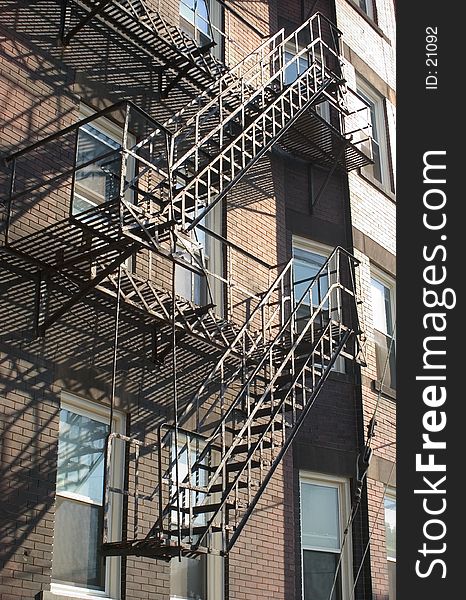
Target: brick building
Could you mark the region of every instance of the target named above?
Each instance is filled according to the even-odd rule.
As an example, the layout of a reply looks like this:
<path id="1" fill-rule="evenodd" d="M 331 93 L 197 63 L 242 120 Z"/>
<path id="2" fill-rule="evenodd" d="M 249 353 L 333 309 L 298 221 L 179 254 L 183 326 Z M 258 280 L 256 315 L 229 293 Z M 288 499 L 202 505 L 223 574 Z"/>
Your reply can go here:
<path id="1" fill-rule="evenodd" d="M 39 0 L 31 2 L 0 0 L 0 56 L 2 245 L 0 249 L 1 523 L 1 598 L 93 598 L 174 600 L 341 599 L 394 598 L 395 447 L 394 290 L 395 265 L 394 178 L 394 6 L 386 1 L 319 0 L 240 2 L 213 0 Z"/>

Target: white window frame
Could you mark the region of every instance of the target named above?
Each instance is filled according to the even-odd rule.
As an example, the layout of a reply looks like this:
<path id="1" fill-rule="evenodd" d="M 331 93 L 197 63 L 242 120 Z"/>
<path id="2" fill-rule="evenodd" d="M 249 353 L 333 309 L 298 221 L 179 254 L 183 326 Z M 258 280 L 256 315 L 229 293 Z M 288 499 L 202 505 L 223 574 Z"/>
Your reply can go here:
<path id="1" fill-rule="evenodd" d="M 219 316 L 223 316 L 224 308 L 223 296 L 224 276 L 223 249 L 222 243 L 207 232 L 204 235 L 204 243 L 199 247 L 195 234 L 192 230 L 189 237 L 183 238 L 177 249 L 181 255 L 185 255 L 186 260 L 195 263 L 202 258 L 204 266 L 212 275 L 208 274 L 204 277 L 196 274 L 189 269 L 176 265 L 176 294 L 195 303 L 196 295 L 200 295 L 200 304 L 210 303 L 211 299 L 207 287 L 209 286 L 216 312 Z M 205 216 L 205 227 L 215 233 L 221 234 L 223 213 L 223 203 L 221 202 Z M 192 291 L 183 296 L 183 290 L 185 286 Z M 195 281 L 199 281 L 199 290 Z M 192 259 L 193 253 L 197 260 Z"/>
<path id="2" fill-rule="evenodd" d="M 394 488 L 387 488 L 385 492 L 385 494 L 384 501 L 386 497 L 388 499 L 389 499 L 395 502 L 395 506 L 396 504 L 396 489 Z M 392 557 L 388 555 L 388 551 L 387 544 L 385 544 L 386 548 L 387 563 L 393 563 L 395 566 L 397 562 L 397 557 Z M 389 595 L 389 600 L 393 600 L 392 599 Z M 385 513 L 384 515 L 384 524 L 385 522 Z M 385 534 L 386 532 L 386 526 L 385 528 Z M 387 572 L 387 576 L 389 577 L 389 575 Z M 396 509 L 395 507 L 395 511 L 396 513 Z M 395 538 L 395 542 L 396 544 L 396 540 Z M 396 595 L 396 591 L 395 589 L 395 593 Z"/>
<path id="3" fill-rule="evenodd" d="M 389 289 L 390 295 L 390 305 L 392 325 L 392 331 L 385 333 L 377 329 L 374 324 L 374 308 L 371 301 L 372 321 L 373 331 L 377 331 L 389 338 L 394 338 L 393 343 L 394 349 L 393 351 L 396 358 L 396 333 L 394 336 L 394 328 L 396 321 L 396 283 L 395 279 L 371 263 L 370 268 L 370 276 L 371 294 L 372 292 L 372 279 L 374 279 Z M 375 344 L 375 337 L 373 333 L 374 346 Z M 381 366 L 383 370 L 383 365 L 381 365 Z"/>
<path id="4" fill-rule="evenodd" d="M 387 190 L 391 189 L 391 174 L 390 169 L 388 136 L 385 112 L 386 99 L 363 78 L 357 74 L 356 77 L 356 85 L 357 91 L 363 99 L 372 103 L 374 107 L 377 135 L 377 139 L 373 138 L 379 149 L 381 181 L 373 174 L 373 164 L 362 168 L 362 173 L 369 176 L 370 179 Z"/>
<path id="5" fill-rule="evenodd" d="M 121 557 L 106 557 L 105 562 L 105 590 L 97 590 L 54 582 L 51 583 L 51 593 L 57 595 L 83 599 L 109 598 L 115 600 L 120 599 L 121 585 Z M 64 409 L 108 425 L 110 420 L 110 409 L 104 406 L 67 392 L 61 392 L 61 398 L 60 409 Z M 111 513 L 109 521 L 109 539 L 121 539 L 123 508 L 121 496 L 115 494 L 111 504 Z M 124 477 L 124 449 L 120 446 L 112 453 L 113 461 L 110 472 L 110 476 L 114 485 L 121 488 Z M 121 413 L 114 411 L 112 431 L 116 433 L 124 433 L 124 419 Z M 92 500 L 71 492 L 57 492 L 56 495 L 61 497 L 84 501 L 89 504 L 96 504 Z"/>
<path id="6" fill-rule="evenodd" d="M 198 45 L 202 45 L 204 36 L 206 43 L 215 42 L 216 44 L 210 51 L 212 55 L 223 61 L 224 41 L 226 38 L 224 29 L 224 7 L 218 2 L 214 0 L 205 0 L 207 18 L 201 15 L 197 8 L 191 9 L 185 0 L 179 0 L 179 12 L 180 26 L 183 32 L 194 40 Z M 201 28 L 206 28 L 208 33 L 203 32 Z"/>
<path id="7" fill-rule="evenodd" d="M 105 117 L 99 117 L 89 123 L 92 127 L 117 144 L 121 146 L 123 135 L 123 128 L 113 122 Z M 82 186 L 75 180 L 72 194 L 72 203 L 71 210 L 73 214 L 79 215 L 79 213 L 73 213 L 74 197 L 77 196 L 89 204 L 89 209 L 99 206 L 99 203 L 92 198 L 93 194 L 87 190 L 83 190 Z M 81 103 L 79 111 L 79 120 L 90 117 L 96 114 L 96 111 Z M 129 156 L 127 164 L 127 180 L 133 177 L 135 166 L 135 162 L 133 157 Z M 129 131 L 127 145 L 130 147 L 135 144 L 136 139 Z M 125 194 L 126 199 L 131 202 L 133 197 L 131 190 L 128 190 Z M 93 136 L 92 131 L 87 134 Z M 86 192 L 90 195 L 86 196 Z"/>
<path id="8" fill-rule="evenodd" d="M 385 492 L 384 498 L 394 501 L 396 506 L 397 497 L 396 496 L 396 490 L 393 488 L 388 488 Z M 396 557 L 392 557 L 388 555 L 388 549 L 386 544 L 386 547 L 387 561 L 396 563 L 397 561 Z M 395 510 L 396 512 L 396 507 Z"/>
<path id="9" fill-rule="evenodd" d="M 371 281 L 373 278 L 390 290 L 390 305 L 392 324 L 392 329 L 396 319 L 396 282 L 394 278 L 389 275 L 373 264 L 370 264 L 370 273 Z M 393 331 L 391 332 L 387 332 L 387 336 L 393 337 Z"/>
<path id="10" fill-rule="evenodd" d="M 300 536 L 301 558 L 301 581 L 302 597 L 304 600 L 304 579 L 303 574 L 304 554 L 304 550 L 320 551 L 316 548 L 305 548 L 302 542 L 303 536 L 302 525 L 303 521 L 302 517 L 304 508 L 302 503 L 301 484 L 306 483 L 314 485 L 333 488 L 337 490 L 338 498 L 339 520 L 340 553 L 342 557 L 340 565 L 341 596 L 342 600 L 350 600 L 352 593 L 353 580 L 352 567 L 352 539 L 351 528 L 349 528 L 343 548 L 342 544 L 344 537 L 345 528 L 351 513 L 351 504 L 350 487 L 348 479 L 342 477 L 306 471 L 300 471 L 299 477 L 300 485 Z M 323 552 L 333 552 L 332 550 L 326 549 L 322 549 Z"/>
<path id="11" fill-rule="evenodd" d="M 296 248 L 317 254 L 323 257 L 327 260 L 334 249 L 330 246 L 298 236 L 294 235 L 292 237 L 292 249 Z M 332 367 L 331 371 L 346 374 L 346 367 L 345 358 L 340 354 L 336 359 Z"/>

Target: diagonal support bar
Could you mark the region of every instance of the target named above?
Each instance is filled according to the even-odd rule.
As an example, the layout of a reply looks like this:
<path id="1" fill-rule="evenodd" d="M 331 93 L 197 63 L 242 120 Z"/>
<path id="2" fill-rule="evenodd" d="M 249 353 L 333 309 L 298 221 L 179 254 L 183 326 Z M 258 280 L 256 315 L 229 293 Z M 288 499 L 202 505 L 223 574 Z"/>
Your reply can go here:
<path id="1" fill-rule="evenodd" d="M 80 31 L 96 16 L 101 13 L 104 8 L 114 0 L 102 0 L 84 17 L 65 35 L 63 30 L 63 34 L 61 39 L 62 45 L 66 47 L 70 42 L 73 37 Z"/>
<path id="2" fill-rule="evenodd" d="M 84 286 L 41 324 L 37 327 L 38 336 L 41 337 L 45 336 L 45 331 L 57 321 L 71 308 L 98 285 L 111 273 L 128 258 L 134 253 L 135 247 L 131 244 L 117 259 L 113 261 L 94 278 L 89 283 Z"/>

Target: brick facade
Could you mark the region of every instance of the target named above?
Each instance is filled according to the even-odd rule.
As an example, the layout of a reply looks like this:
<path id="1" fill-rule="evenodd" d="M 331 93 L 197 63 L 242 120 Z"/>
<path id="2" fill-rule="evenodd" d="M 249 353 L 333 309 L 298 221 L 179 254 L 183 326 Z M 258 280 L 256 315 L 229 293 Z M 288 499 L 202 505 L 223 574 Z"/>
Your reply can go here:
<path id="1" fill-rule="evenodd" d="M 374 340 L 373 311 L 371 299 L 370 278 L 375 269 L 394 281 L 396 276 L 395 258 L 396 252 L 396 208 L 393 184 L 388 183 L 383 189 L 366 178 L 363 173 L 355 171 L 349 174 L 349 188 L 351 203 L 351 218 L 356 256 L 362 261 L 359 273 L 362 296 L 366 301 L 361 309 L 361 318 L 367 337 L 367 342 L 365 350 L 367 366 L 362 369 L 362 399 L 365 428 L 376 410 L 376 421 L 375 436 L 372 441 L 373 455 L 367 478 L 368 520 L 370 543 L 364 566 L 369 570 L 372 582 L 372 598 L 379 600 L 389 600 L 389 591 L 384 516 L 384 497 L 387 492 L 393 492 L 396 486 L 396 393 L 378 393 L 373 384 L 378 380 Z M 395 91 L 395 17 L 393 4 L 375 0 L 375 21 L 365 16 L 351 0 L 336 1 L 338 27 L 342 30 L 345 47 L 344 54 L 348 62 L 346 73 L 349 81 L 354 80 L 356 75 L 364 78 L 377 92 L 383 100 L 387 130 L 387 148 L 383 149 L 389 157 L 389 168 L 394 172 L 395 158 L 395 112 L 396 108 Z"/>
<path id="2" fill-rule="evenodd" d="M 107 299 L 95 304 L 86 297 L 71 309 L 41 339 L 34 335 L 34 303 L 37 292 L 36 280 L 23 274 L 15 260 L 8 268 L 0 263 L 0 402 L 2 521 L 0 529 L 0 600 L 62 599 L 50 593 L 54 530 L 59 411 L 64 391 L 108 407 L 111 394 L 115 304 Z M 77 122 L 81 102 L 97 110 L 126 98 L 162 122 L 200 92 L 183 79 L 164 100 L 151 91 L 156 88 L 156 70 L 149 58 L 115 36 L 109 37 L 102 24 L 91 22 L 66 49 L 57 44 L 60 21 L 60 5 L 52 0 L 38 3 L 1 2 L 0 53 L 1 157 Z M 376 378 L 371 326 L 369 264 L 372 257 L 355 243 L 356 256 L 361 260 L 360 281 L 366 303 L 363 314 L 367 336 L 367 368 L 362 371 L 362 386 L 355 385 L 358 375 L 348 363 L 346 374 L 333 373 L 287 456 L 275 473 L 225 565 L 224 600 L 298 600 L 302 599 L 299 471 L 344 477 L 354 489 L 356 459 L 363 445 L 365 428 L 378 398 L 370 386 Z M 350 250 L 356 229 L 392 254 L 395 250 L 393 201 L 356 173 L 345 174 L 336 171 L 326 183 L 327 171 L 277 149 L 262 158 L 224 200 L 223 235 L 272 266 L 291 258 L 292 236 L 299 236 L 332 247 L 340 245 Z M 116 382 L 116 407 L 127 420 L 126 432 L 150 444 L 156 442 L 158 424 L 173 417 L 171 401 L 172 365 L 168 357 L 161 366 L 154 364 L 152 321 L 123 308 L 121 314 Z M 310 2 L 234 2 L 239 13 L 265 36 L 300 24 L 311 9 L 335 18 L 348 46 L 393 89 L 394 80 L 391 45 L 361 19 L 346 0 Z M 39 176 L 58 177 L 58 184 L 21 200 L 16 206 L 10 232 L 12 240 L 33 233 L 68 217 L 71 181 L 58 176 L 73 163 L 73 141 L 59 138 L 46 153 L 39 150 L 33 161 L 24 167 L 29 177 Z M 367 492 L 352 528 L 353 571 L 357 573 L 370 528 L 377 527 L 370 547 L 370 567 L 364 570 L 356 588 L 358 600 L 387 599 L 383 512 L 375 520 L 384 486 L 384 474 L 395 459 L 393 444 L 376 451 L 377 462 L 369 474 Z M 133 557 L 122 560 L 121 600 L 170 600 L 170 564 L 161 561 Z M 179 343 L 177 378 L 180 404 L 186 403 L 218 356 L 207 344 L 184 337 Z M 255 48 L 261 40 L 232 13 L 225 14 L 225 32 L 232 40 L 225 49 L 225 63 L 234 64 L 242 52 Z M 230 266 L 232 278 L 256 294 L 265 291 L 270 283 L 268 271 L 232 251 Z M 158 258 L 151 263 L 147 251 L 141 251 L 134 270 L 169 290 L 172 265 Z M 381 397 L 375 445 L 380 446 L 394 441 L 395 406 L 392 399 Z M 242 292 L 234 289 L 224 292 L 230 317 L 240 322 L 245 310 Z M 378 26 L 389 40 L 394 40 L 393 16 L 384 2 L 379 2 Z M 178 24 L 178 1 L 149 2 L 168 21 Z M 158 470 L 149 459 L 141 461 L 142 488 L 153 489 Z M 0 192 L 2 200 L 7 194 L 10 167 L 2 162 L 0 169 Z M 388 136 L 393 146 L 394 106 L 387 101 Z M 146 507 L 142 526 L 149 527 L 156 517 L 156 508 Z M 62 281 L 57 277 L 52 302 L 60 303 Z M 323 193 L 315 207 L 311 203 L 322 186 Z"/>

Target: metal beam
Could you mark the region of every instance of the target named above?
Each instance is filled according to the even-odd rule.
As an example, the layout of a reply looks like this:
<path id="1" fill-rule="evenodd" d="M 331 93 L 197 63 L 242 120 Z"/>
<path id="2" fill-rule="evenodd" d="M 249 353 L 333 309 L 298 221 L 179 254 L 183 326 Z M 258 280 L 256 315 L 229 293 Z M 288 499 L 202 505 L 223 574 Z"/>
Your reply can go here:
<path id="1" fill-rule="evenodd" d="M 43 337 L 45 335 L 45 331 L 64 315 L 72 307 L 83 298 L 100 283 L 134 252 L 135 248 L 134 245 L 130 245 L 120 256 L 83 287 L 41 324 L 38 327 L 38 333 L 39 337 Z"/>
<path id="2" fill-rule="evenodd" d="M 61 39 L 62 45 L 66 47 L 74 36 L 97 15 L 113 0 L 101 0 L 100 2 L 65 35 L 63 35 Z M 63 31 L 64 34 L 64 28 Z"/>

